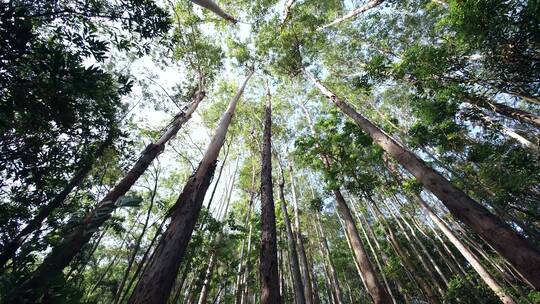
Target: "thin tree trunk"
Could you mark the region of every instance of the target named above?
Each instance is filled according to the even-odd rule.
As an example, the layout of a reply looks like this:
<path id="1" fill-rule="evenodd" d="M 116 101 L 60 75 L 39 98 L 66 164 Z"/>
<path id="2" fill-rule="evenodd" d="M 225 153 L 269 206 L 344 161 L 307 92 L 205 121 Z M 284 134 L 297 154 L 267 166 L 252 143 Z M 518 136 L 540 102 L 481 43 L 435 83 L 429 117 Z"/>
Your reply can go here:
<path id="1" fill-rule="evenodd" d="M 393 303 L 397 304 L 397 302 L 392 292 L 392 290 L 384 272 L 384 270 L 376 252 L 364 227 L 370 225 L 364 220 L 366 219 L 362 219 L 353 203 L 352 206 L 353 211 L 360 222 L 360 229 L 361 229 L 364 236 L 373 255 L 382 277 L 384 283 L 386 288 L 388 291 Z"/>
<path id="2" fill-rule="evenodd" d="M 413 279 L 425 294 L 426 297 L 429 303 L 435 304 L 439 304 L 440 302 L 434 291 L 432 290 L 431 285 L 426 282 L 422 276 L 414 275 L 416 268 L 413 264 L 409 252 L 402 248 L 392 229 L 386 220 L 381 212 L 375 204 L 374 212 L 368 204 L 368 209 L 372 212 L 373 216 L 378 218 L 382 221 L 383 225 L 385 228 L 385 233 L 397 254 L 405 265 L 405 269 L 407 269 Z M 375 210 L 377 215 L 375 216 Z"/>
<path id="3" fill-rule="evenodd" d="M 80 168 L 66 185 L 63 190 L 44 206 L 40 208 L 38 212 L 16 236 L 3 247 L 0 256 L 0 273 L 7 262 L 14 257 L 16 252 L 30 234 L 41 228 L 43 221 L 55 210 L 61 205 L 72 191 L 81 184 L 93 167 L 95 161 L 103 155 L 107 147 L 109 147 L 114 137 L 114 133 L 111 129 L 105 141 L 100 144 L 91 158 L 83 161 Z"/>
<path id="4" fill-rule="evenodd" d="M 482 279 L 495 293 L 504 304 L 515 304 L 514 300 L 504 290 L 495 279 L 483 266 L 478 258 L 459 240 L 448 226 L 440 219 L 426 202 L 418 195 L 416 195 L 417 201 L 435 224 L 458 250 L 469 263 L 476 271 Z"/>
<path id="5" fill-rule="evenodd" d="M 133 252 L 128 261 L 128 264 L 124 272 L 124 274 L 117 290 L 114 300 L 114 304 L 119 303 L 120 298 L 124 286 L 131 270 L 133 263 L 138 252 L 140 248 L 140 245 L 145 234 L 148 226 L 153 207 L 158 185 L 159 179 L 159 175 L 157 171 L 156 173 L 154 187 L 151 195 L 150 204 L 141 233 L 137 239 L 134 247 Z"/>
<path id="6" fill-rule="evenodd" d="M 327 239 L 324 233 L 322 228 L 320 216 L 318 211 L 315 212 L 316 218 L 315 228 L 317 236 L 317 240 L 319 244 L 321 255 L 325 265 L 325 269 L 327 273 L 328 280 L 329 280 L 332 287 L 332 295 L 335 303 L 341 303 L 343 298 L 341 289 L 337 275 L 330 252 Z"/>
<path id="7" fill-rule="evenodd" d="M 296 1 L 297 0 L 287 0 L 287 4 L 286 2 L 283 16 L 284 15 L 283 21 L 282 21 L 281 25 L 282 29 L 286 24 L 291 15 L 292 7 Z"/>
<path id="8" fill-rule="evenodd" d="M 308 71 L 304 70 L 306 74 L 322 92 L 328 98 L 347 115 L 351 118 L 367 133 L 371 136 L 373 140 L 392 156 L 414 176 L 422 183 L 424 187 L 438 197 L 454 216 L 470 227 L 514 266 L 527 281 L 536 288 L 540 288 L 540 254 L 536 248 L 501 220 L 492 214 L 485 208 L 462 191 L 457 188 L 442 176 L 436 172 L 410 151 L 405 148 L 363 116 L 354 110 L 352 106 L 338 98 L 335 94 L 330 91 Z"/>
<path id="9" fill-rule="evenodd" d="M 227 13 L 222 10 L 214 1 L 210 0 L 189 0 L 192 2 L 200 6 L 208 9 L 213 12 L 220 17 L 233 23 L 237 23 L 238 22 L 234 17 Z"/>
<path id="10" fill-rule="evenodd" d="M 478 106 L 486 109 L 491 110 L 506 117 L 515 119 L 523 123 L 529 124 L 535 127 L 540 128 L 540 116 L 532 114 L 532 113 L 492 101 L 486 100 L 478 96 L 473 96 L 467 95 L 466 98 L 468 101 Z"/>
<path id="11" fill-rule="evenodd" d="M 282 211 L 285 224 L 285 228 L 287 237 L 287 242 L 290 255 L 289 259 L 291 272 L 293 281 L 293 285 L 296 303 L 297 304 L 303 304 L 307 302 L 306 299 L 307 295 L 304 294 L 304 289 L 302 281 L 302 277 L 299 264 L 298 254 L 293 233 L 290 219 L 288 213 L 284 193 L 284 187 L 285 183 L 283 169 L 281 164 L 279 160 L 278 160 L 280 172 L 279 193 L 280 199 L 280 203 Z"/>
<path id="12" fill-rule="evenodd" d="M 47 279 L 61 273 L 64 268 L 69 264 L 81 249 L 91 238 L 94 233 L 102 226 L 111 215 L 112 211 L 116 208 L 116 201 L 128 191 L 131 187 L 145 171 L 153 160 L 163 151 L 167 142 L 176 135 L 183 124 L 187 122 L 205 95 L 202 89 L 202 80 L 200 88 L 186 112 L 181 112 L 177 115 L 157 142 L 147 146 L 138 160 L 130 170 L 81 222 L 75 229 L 50 252 L 39 267 L 32 273 L 28 279 L 23 282 L 13 295 L 20 298 L 25 291 L 34 290 L 29 295 L 28 301 L 32 303 L 34 297 L 40 293 L 36 291 L 47 286 L 51 282 Z"/>
<path id="13" fill-rule="evenodd" d="M 271 98 L 268 83 L 266 84 L 267 96 L 267 103 L 265 109 L 265 114 L 263 138 L 263 145 L 261 153 L 262 168 L 261 173 L 261 226 L 260 269 L 261 299 L 261 304 L 277 304 L 281 303 L 281 297 L 279 291 L 279 283 L 277 253 L 277 247 L 274 204 L 273 193 L 271 155 L 271 126 L 272 122 L 271 111 Z"/>
<path id="14" fill-rule="evenodd" d="M 218 124 L 213 138 L 209 145 L 203 158 L 194 174 L 189 178 L 175 204 L 170 210 L 171 222 L 162 237 L 154 253 L 154 257 L 144 272 L 141 279 L 136 286 L 130 298 L 128 303 L 164 303 L 169 296 L 170 292 L 194 229 L 207 190 L 216 167 L 216 161 L 224 141 L 238 101 L 243 93 L 245 87 L 253 72 L 251 71 L 236 95 L 231 101 L 228 108 L 222 116 Z"/>
<path id="15" fill-rule="evenodd" d="M 329 27 L 331 27 L 356 16 L 357 15 L 369 10 L 379 5 L 384 1 L 382 0 L 372 0 L 364 5 L 353 10 L 341 17 L 336 19 L 333 21 L 323 26 L 318 28 L 317 31 L 321 31 Z"/>
<path id="16" fill-rule="evenodd" d="M 291 188 L 294 216 L 294 226 L 295 232 L 298 251 L 298 258 L 300 265 L 300 272 L 301 270 L 303 284 L 306 303 L 311 304 L 313 296 L 313 291 L 311 286 L 311 282 L 308 269 L 308 265 L 307 261 L 302 233 L 300 225 L 300 216 L 296 191 L 296 186 L 295 181 L 293 175 L 294 174 L 293 167 L 291 163 L 289 163 L 289 167 Z"/>

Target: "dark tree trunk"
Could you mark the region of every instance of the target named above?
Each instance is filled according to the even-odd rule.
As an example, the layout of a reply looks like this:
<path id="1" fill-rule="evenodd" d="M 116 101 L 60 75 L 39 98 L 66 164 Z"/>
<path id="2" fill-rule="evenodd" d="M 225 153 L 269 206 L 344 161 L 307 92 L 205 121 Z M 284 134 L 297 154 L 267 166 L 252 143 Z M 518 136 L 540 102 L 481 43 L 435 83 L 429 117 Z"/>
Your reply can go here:
<path id="1" fill-rule="evenodd" d="M 536 288 L 540 288 L 540 254 L 536 248 L 506 224 L 481 205 L 455 186 L 425 163 L 413 153 L 397 142 L 365 117 L 360 114 L 349 104 L 341 100 L 310 73 L 305 69 L 306 74 L 327 98 L 358 124 L 371 138 L 389 154 L 393 156 L 398 162 L 422 183 L 424 187 L 438 197 L 454 216 L 470 227 L 514 266 L 526 280 L 530 284 Z"/>
<path id="2" fill-rule="evenodd" d="M 163 150 L 167 142 L 176 135 L 183 124 L 188 121 L 200 102 L 204 98 L 205 94 L 200 88 L 186 112 L 181 112 L 177 115 L 158 141 L 148 145 L 132 168 L 80 223 L 73 232 L 63 239 L 47 256 L 39 267 L 32 273 L 28 279 L 23 282 L 13 295 L 20 299 L 24 298 L 31 303 L 35 300 L 31 297 L 35 297 L 40 292 L 35 292 L 42 289 L 49 284 L 50 278 L 60 274 L 63 270 L 73 259 L 86 243 L 90 240 L 92 236 L 107 220 L 111 215 L 116 206 L 115 204 L 119 198 L 125 194 L 145 171 L 151 163 Z M 28 299 L 25 294 L 29 295 Z"/>
<path id="3" fill-rule="evenodd" d="M 161 238 L 148 267 L 144 271 L 141 279 L 136 286 L 128 302 L 133 303 L 165 303 L 168 298 L 178 271 L 194 229 L 207 190 L 210 184 L 216 165 L 217 158 L 222 147 L 238 101 L 241 96 L 248 81 L 253 73 L 253 70 L 248 76 L 217 125 L 215 133 L 196 171 L 187 181 L 181 194 L 170 211 L 171 221 L 167 229 Z"/>
<path id="4" fill-rule="evenodd" d="M 275 221 L 275 213 L 273 195 L 273 190 L 271 160 L 271 126 L 272 122 L 271 115 L 271 105 L 269 89 L 267 84 L 267 92 L 268 98 L 265 110 L 265 115 L 263 139 L 263 144 L 261 154 L 262 163 L 261 180 L 261 219 L 262 223 L 261 232 L 260 270 L 261 300 L 261 304 L 277 304 L 281 303 L 281 296 L 279 290 L 279 282 L 277 252 L 277 239 Z"/>
<path id="5" fill-rule="evenodd" d="M 20 247 L 28 235 L 41 228 L 43 221 L 64 202 L 70 193 L 81 184 L 93 167 L 95 161 L 103 155 L 107 147 L 109 147 L 114 138 L 115 132 L 111 131 L 105 141 L 101 143 L 95 152 L 90 158 L 83 161 L 80 168 L 66 185 L 63 190 L 54 197 L 51 201 L 41 208 L 38 212 L 16 236 L 3 247 L 0 256 L 0 273 L 7 262 L 14 257 L 16 252 Z"/>

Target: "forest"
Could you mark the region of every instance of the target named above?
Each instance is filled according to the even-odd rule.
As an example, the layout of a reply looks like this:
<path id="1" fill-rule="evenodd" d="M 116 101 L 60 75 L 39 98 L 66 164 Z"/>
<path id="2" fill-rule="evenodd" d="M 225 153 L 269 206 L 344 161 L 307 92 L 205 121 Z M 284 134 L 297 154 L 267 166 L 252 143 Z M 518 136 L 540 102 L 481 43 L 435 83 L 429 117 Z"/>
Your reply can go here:
<path id="1" fill-rule="evenodd" d="M 0 5 L 0 303 L 218 304 L 269 304 L 408 303 L 540 304 L 540 0 L 1 0 Z"/>

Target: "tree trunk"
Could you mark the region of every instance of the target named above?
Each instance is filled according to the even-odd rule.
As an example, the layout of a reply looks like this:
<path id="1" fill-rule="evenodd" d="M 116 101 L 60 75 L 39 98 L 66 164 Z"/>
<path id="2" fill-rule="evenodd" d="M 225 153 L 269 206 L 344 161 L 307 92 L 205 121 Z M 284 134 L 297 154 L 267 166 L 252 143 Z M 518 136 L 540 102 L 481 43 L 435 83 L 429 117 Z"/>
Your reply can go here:
<path id="1" fill-rule="evenodd" d="M 417 200 L 424 210 L 437 226 L 476 271 L 482 279 L 495 293 L 504 304 L 515 304 L 514 300 L 508 295 L 495 279 L 483 266 L 478 258 L 459 240 L 448 226 L 440 219 L 426 202 L 418 195 L 416 195 Z"/>
<path id="2" fill-rule="evenodd" d="M 514 119 L 519 121 L 523 123 L 529 124 L 537 128 L 540 128 L 540 116 L 532 114 L 532 113 L 495 102 L 486 100 L 479 96 L 475 96 L 467 95 L 465 98 L 470 102 L 478 106 L 486 109 L 491 110 L 506 117 Z"/>
<path id="3" fill-rule="evenodd" d="M 317 234 L 317 240 L 319 244 L 321 252 L 322 257 L 325 262 L 325 268 L 327 272 L 327 276 L 331 284 L 332 288 L 332 295 L 335 303 L 342 303 L 343 298 L 341 289 L 335 268 L 331 257 L 327 239 L 324 233 L 322 228 L 321 221 L 318 211 L 316 213 L 316 225 L 315 229 Z"/>
<path id="4" fill-rule="evenodd" d="M 350 211 L 340 191 L 338 190 L 332 190 L 337 203 L 337 208 L 345 224 L 346 232 L 349 237 L 355 258 L 359 266 L 368 291 L 374 303 L 391 303 L 392 301 L 388 293 L 380 283 L 370 262 L 367 254 L 363 246 Z"/>
<path id="5" fill-rule="evenodd" d="M 345 15 L 323 26 L 318 28 L 317 31 L 321 31 L 329 27 L 335 26 L 336 25 L 357 15 L 375 7 L 379 5 L 384 1 L 382 0 L 372 0 L 364 5 L 355 9 L 351 11 Z"/>
<path id="6" fill-rule="evenodd" d="M 114 300 L 114 304 L 119 303 L 123 288 L 125 284 L 131 270 L 133 263 L 138 252 L 140 248 L 140 245 L 145 234 L 148 226 L 153 207 L 158 185 L 159 179 L 159 175 L 156 171 L 156 177 L 153 190 L 151 195 L 150 204 L 145 220 L 142 230 L 137 239 L 134 247 L 133 252 L 128 261 L 128 264 L 124 272 L 124 274 L 115 295 Z"/>
<path id="7" fill-rule="evenodd" d="M 214 1 L 210 0 L 189 0 L 192 2 L 200 6 L 208 9 L 213 12 L 220 17 L 233 23 L 237 23 L 237 20 L 233 17 L 227 13 L 222 10 Z"/>
<path id="8" fill-rule="evenodd" d="M 369 225 L 360 215 L 353 204 L 351 204 L 353 208 L 352 208 L 354 213 L 355 213 L 360 222 L 360 229 L 361 229 L 364 236 L 373 255 L 382 277 L 384 283 L 386 288 L 388 291 L 393 303 L 397 304 L 397 302 L 392 292 L 392 290 L 384 272 L 384 270 L 380 261 L 377 253 L 370 240 L 370 238 L 366 231 L 364 227 Z"/>
<path id="9" fill-rule="evenodd" d="M 227 131 L 235 111 L 236 106 L 253 71 L 251 71 L 236 95 L 231 101 L 228 108 L 223 114 L 218 124 L 214 135 L 195 173 L 189 178 L 175 204 L 170 211 L 171 221 L 155 250 L 153 259 L 145 270 L 141 279 L 136 286 L 130 298 L 128 303 L 163 303 L 167 300 L 192 234 L 207 190 L 216 167 L 216 161 L 224 142 Z"/>
<path id="10" fill-rule="evenodd" d="M 16 236 L 3 247 L 0 256 L 0 273 L 7 262 L 14 257 L 16 252 L 28 236 L 35 231 L 41 228 L 43 221 L 57 208 L 61 205 L 72 191 L 81 184 L 93 167 L 95 161 L 103 155 L 107 147 L 109 147 L 113 139 L 115 132 L 110 131 L 105 141 L 100 144 L 91 158 L 83 161 L 80 168 L 66 185 L 63 190 L 44 206 L 40 208 L 38 212 Z"/>
<path id="11" fill-rule="evenodd" d="M 294 225 L 297 244 L 298 252 L 298 256 L 302 278 L 306 303 L 311 304 L 313 296 L 313 292 L 310 279 L 307 261 L 302 233 L 300 225 L 300 218 L 297 195 L 296 194 L 296 188 L 295 181 L 293 175 L 294 173 L 293 168 L 291 163 L 289 163 L 289 167 L 291 188 L 293 207 L 295 224 Z"/>
<path id="12" fill-rule="evenodd" d="M 501 220 L 492 214 L 485 208 L 462 191 L 457 188 L 442 176 L 436 172 L 410 151 L 405 148 L 363 116 L 354 110 L 351 105 L 341 100 L 305 69 L 305 73 L 321 91 L 328 98 L 347 115 L 351 118 L 379 145 L 389 154 L 393 156 L 403 166 L 422 183 L 424 187 L 438 197 L 454 216 L 470 227 L 513 265 L 528 282 L 536 288 L 540 288 L 540 254 L 536 248 Z"/>
<path id="13" fill-rule="evenodd" d="M 50 278 L 61 273 L 64 268 L 69 264 L 85 244 L 90 240 L 92 236 L 106 221 L 111 215 L 116 206 L 115 204 L 120 197 L 124 195 L 145 171 L 153 160 L 162 152 L 167 142 L 176 135 L 183 124 L 187 122 L 205 95 L 201 85 L 200 88 L 186 112 L 179 112 L 157 142 L 147 146 L 138 160 L 130 170 L 81 222 L 74 230 L 74 231 L 61 241 L 47 256 L 39 267 L 32 273 L 28 279 L 23 282 L 13 295 L 21 299 L 25 296 L 21 295 L 31 290 L 34 292 L 27 294 L 34 296 L 40 294 L 35 290 L 39 290 L 47 286 Z M 35 299 L 28 298 L 29 303 Z"/>
<path id="14" fill-rule="evenodd" d="M 279 191 L 280 199 L 280 203 L 284 219 L 287 238 L 287 242 L 289 250 L 290 256 L 289 260 L 293 283 L 294 292 L 295 296 L 295 304 L 302 304 L 306 303 L 306 299 L 307 295 L 304 295 L 304 291 L 298 258 L 298 253 L 296 249 L 296 246 L 290 220 L 287 209 L 284 193 L 284 184 L 285 184 L 283 171 L 281 163 L 279 163 L 280 173 Z"/>
<path id="15" fill-rule="evenodd" d="M 402 248 L 392 229 L 376 205 L 373 212 L 368 204 L 368 208 L 371 212 L 374 217 L 378 218 L 382 221 L 384 229 L 388 239 L 389 240 L 400 259 L 405 265 L 404 269 L 405 268 L 409 274 L 410 273 L 412 278 L 417 284 L 425 294 L 426 297 L 429 303 L 435 304 L 439 304 L 440 302 L 438 298 L 428 282 L 426 282 L 422 276 L 415 275 L 416 269 L 411 260 L 409 252 Z M 375 211 L 376 211 L 377 216 L 375 216 Z"/>
<path id="16" fill-rule="evenodd" d="M 261 171 L 261 230 L 260 268 L 261 304 L 277 304 L 281 303 L 281 298 L 279 290 L 279 283 L 277 253 L 277 241 L 275 221 L 275 215 L 273 195 L 273 189 L 271 159 L 271 126 L 272 122 L 271 113 L 271 98 L 268 85 L 267 83 L 267 103 L 265 109 L 265 114 L 263 138 L 263 145 L 261 153 L 262 168 Z"/>

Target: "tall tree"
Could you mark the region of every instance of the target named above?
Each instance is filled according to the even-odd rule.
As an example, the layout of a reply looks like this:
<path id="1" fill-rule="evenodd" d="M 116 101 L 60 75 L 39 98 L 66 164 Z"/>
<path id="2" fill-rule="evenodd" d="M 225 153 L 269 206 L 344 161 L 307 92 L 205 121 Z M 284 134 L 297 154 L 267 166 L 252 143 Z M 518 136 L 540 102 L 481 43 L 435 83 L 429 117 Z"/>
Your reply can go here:
<path id="1" fill-rule="evenodd" d="M 515 267 L 526 280 L 533 286 L 540 289 L 540 254 L 536 248 L 521 236 L 514 231 L 510 227 L 465 193 L 454 186 L 446 179 L 426 164 L 420 159 L 355 110 L 351 105 L 343 101 L 327 88 L 308 71 L 304 69 L 305 74 L 326 97 L 359 125 L 379 145 L 394 158 L 424 185 L 424 187 L 436 195 L 445 205 L 451 213 L 470 227 L 483 238 Z"/>
<path id="2" fill-rule="evenodd" d="M 38 296 L 39 290 L 47 286 L 49 278 L 59 275 L 62 271 L 73 259 L 85 244 L 90 240 L 92 236 L 110 217 L 114 209 L 118 207 L 121 202 L 120 198 L 124 195 L 145 171 L 151 163 L 163 150 L 167 142 L 177 134 L 183 124 L 189 120 L 201 101 L 205 95 L 203 78 L 201 74 L 198 90 L 194 94 L 193 99 L 187 106 L 186 111 L 182 111 L 177 114 L 165 131 L 157 141 L 148 145 L 142 153 L 137 161 L 130 170 L 102 200 L 98 203 L 94 209 L 85 216 L 69 235 L 64 238 L 46 257 L 41 264 L 20 286 L 13 294 L 14 297 L 27 298 L 30 302 L 33 297 Z"/>
<path id="3" fill-rule="evenodd" d="M 219 121 L 214 135 L 197 169 L 186 183 L 183 190 L 175 204 L 169 212 L 171 220 L 158 245 L 154 252 L 152 260 L 142 275 L 130 298 L 128 303 L 162 303 L 168 299 L 181 262 L 194 229 L 207 190 L 215 169 L 216 161 L 224 141 L 238 102 L 246 86 L 254 71 L 252 70 L 248 75 Z"/>
<path id="4" fill-rule="evenodd" d="M 272 123 L 271 100 L 270 89 L 268 83 L 266 83 L 266 100 L 263 139 L 261 154 L 261 160 L 262 164 L 261 175 L 261 219 L 262 225 L 261 232 L 260 259 L 261 304 L 280 304 L 282 301 L 279 289 L 279 282 L 277 252 L 277 239 L 275 210 L 273 196 L 272 168 L 271 155 L 271 127 Z"/>

